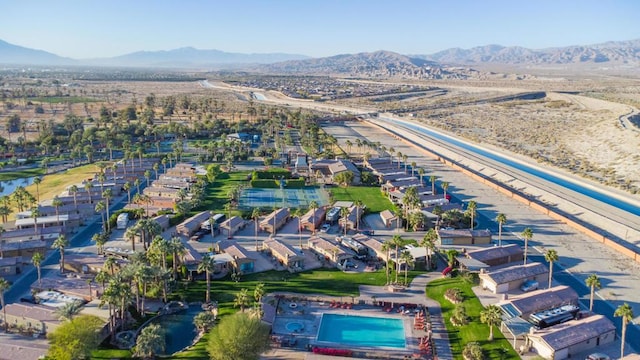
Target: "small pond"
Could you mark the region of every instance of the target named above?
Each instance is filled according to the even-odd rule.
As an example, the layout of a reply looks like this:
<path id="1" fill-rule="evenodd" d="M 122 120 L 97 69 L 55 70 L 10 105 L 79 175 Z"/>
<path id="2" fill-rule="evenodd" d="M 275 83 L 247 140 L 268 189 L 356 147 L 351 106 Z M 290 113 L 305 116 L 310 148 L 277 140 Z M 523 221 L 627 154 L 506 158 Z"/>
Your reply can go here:
<path id="1" fill-rule="evenodd" d="M 182 350 L 191 345 L 197 334 L 197 330 L 193 324 L 193 320 L 196 315 L 202 311 L 199 307 L 192 307 L 188 309 L 174 314 L 166 315 L 154 319 L 151 323 L 159 324 L 165 332 L 166 347 L 165 352 L 167 354 L 172 354 Z"/>
<path id="2" fill-rule="evenodd" d="M 10 195 L 14 192 L 17 187 L 21 186 L 25 187 L 32 184 L 35 178 L 36 177 L 26 177 L 28 178 L 23 178 L 12 180 L 0 181 L 0 186 L 2 190 L 0 192 L 0 196 Z M 31 195 L 35 195 L 35 193 Z"/>

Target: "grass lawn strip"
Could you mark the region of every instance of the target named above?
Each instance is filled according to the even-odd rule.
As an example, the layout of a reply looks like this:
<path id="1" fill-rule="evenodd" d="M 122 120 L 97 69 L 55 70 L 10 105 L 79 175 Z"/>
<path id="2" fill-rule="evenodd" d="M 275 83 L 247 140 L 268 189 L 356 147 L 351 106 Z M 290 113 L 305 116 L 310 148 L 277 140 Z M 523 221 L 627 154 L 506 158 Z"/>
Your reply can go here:
<path id="1" fill-rule="evenodd" d="M 380 212 L 384 210 L 389 210 L 393 209 L 393 205 L 381 192 L 379 187 L 352 186 L 347 188 L 337 187 L 333 187 L 329 189 L 332 195 L 332 199 L 335 201 L 352 201 L 361 200 L 366 206 L 369 212 L 374 213 Z"/>
<path id="2" fill-rule="evenodd" d="M 470 342 L 477 342 L 482 348 L 487 359 L 519 359 L 519 357 L 509 342 L 500 331 L 499 327 L 494 327 L 494 341 L 488 341 L 489 333 L 489 327 L 480 321 L 480 312 L 484 309 L 479 300 L 472 291 L 472 285 L 466 282 L 461 277 L 434 280 L 427 285 L 426 292 L 428 297 L 440 303 L 442 310 L 442 315 L 448 332 L 451 349 L 455 359 L 463 360 L 462 352 L 466 344 Z M 456 327 L 451 324 L 450 319 L 456 306 L 444 298 L 444 292 L 450 288 L 457 288 L 461 289 L 465 299 L 463 303 L 465 307 L 470 320 L 468 324 Z"/>

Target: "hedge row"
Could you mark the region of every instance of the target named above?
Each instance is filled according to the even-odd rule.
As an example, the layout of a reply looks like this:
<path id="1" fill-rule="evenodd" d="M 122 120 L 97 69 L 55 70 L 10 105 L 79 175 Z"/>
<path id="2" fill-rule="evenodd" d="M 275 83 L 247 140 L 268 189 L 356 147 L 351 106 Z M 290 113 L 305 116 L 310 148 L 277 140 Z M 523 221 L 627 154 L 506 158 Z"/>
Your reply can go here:
<path id="1" fill-rule="evenodd" d="M 274 168 L 267 171 L 254 171 L 252 175 L 252 180 L 267 179 L 271 179 L 273 180 L 282 178 L 289 179 L 292 177 L 291 172 L 285 169 Z"/>
<path id="2" fill-rule="evenodd" d="M 253 188 L 279 188 L 279 181 L 271 179 L 255 179 L 250 182 Z M 290 179 L 285 181 L 285 188 L 290 188 L 297 189 L 305 187 L 305 179 Z"/>

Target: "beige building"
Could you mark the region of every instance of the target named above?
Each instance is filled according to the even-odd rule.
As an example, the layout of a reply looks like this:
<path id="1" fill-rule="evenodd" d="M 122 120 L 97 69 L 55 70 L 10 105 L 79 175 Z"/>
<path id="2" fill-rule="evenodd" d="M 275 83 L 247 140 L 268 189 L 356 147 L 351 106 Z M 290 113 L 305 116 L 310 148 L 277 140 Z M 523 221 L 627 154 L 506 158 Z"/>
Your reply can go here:
<path id="1" fill-rule="evenodd" d="M 324 221 L 325 217 L 326 211 L 324 207 L 320 207 L 316 209 L 311 209 L 300 218 L 300 227 L 309 231 L 314 232 L 321 226 Z"/>
<path id="2" fill-rule="evenodd" d="M 439 245 L 467 245 L 490 244 L 492 240 L 492 235 L 490 230 L 481 230 L 459 229 L 450 230 L 444 229 L 437 229 Z"/>
<path id="3" fill-rule="evenodd" d="M 277 259 L 281 263 L 287 267 L 292 270 L 300 270 L 304 269 L 304 261 L 305 257 L 303 253 L 290 245 L 280 241 L 272 238 L 273 239 L 268 239 L 263 242 L 263 246 L 266 250 L 270 251 L 271 255 Z"/>
<path id="4" fill-rule="evenodd" d="M 176 226 L 176 229 L 178 233 L 186 236 L 190 236 L 194 234 L 200 227 L 202 223 L 209 219 L 210 215 L 209 211 L 203 211 L 187 219 L 181 223 Z"/>
<path id="5" fill-rule="evenodd" d="M 578 320 L 573 320 L 550 327 L 532 332 L 527 337 L 531 345 L 541 357 L 546 359 L 559 360 L 570 358 L 573 355 L 611 343 L 615 340 L 615 325 L 603 315 L 594 315 Z"/>
<path id="6" fill-rule="evenodd" d="M 543 263 L 530 263 L 526 265 L 517 265 L 499 269 L 489 272 L 481 271 L 480 276 L 479 274 L 481 287 L 494 293 L 504 293 L 519 288 L 526 280 L 535 280 L 542 284 L 547 282 L 549 270 Z"/>
<path id="7" fill-rule="evenodd" d="M 9 327 L 22 327 L 28 329 L 32 329 L 35 333 L 42 334 L 46 334 L 51 332 L 57 328 L 62 323 L 57 316 L 54 309 L 48 307 L 35 304 L 23 303 L 11 303 L 5 305 L 6 320 Z"/>
<path id="8" fill-rule="evenodd" d="M 260 222 L 259 226 L 261 231 L 265 231 L 273 234 L 273 233 L 286 224 L 290 217 L 290 213 L 289 208 L 281 208 L 272 212 L 264 219 Z"/>
<path id="9" fill-rule="evenodd" d="M 341 264 L 346 260 L 353 258 L 353 254 L 346 250 L 341 247 L 335 242 L 318 237 L 313 236 L 308 241 L 308 247 L 315 252 L 329 260 L 337 264 Z"/>
<path id="10" fill-rule="evenodd" d="M 238 231 L 242 229 L 246 226 L 246 221 L 239 216 L 235 216 L 226 220 L 220 224 L 221 233 L 226 235 L 230 238 Z"/>

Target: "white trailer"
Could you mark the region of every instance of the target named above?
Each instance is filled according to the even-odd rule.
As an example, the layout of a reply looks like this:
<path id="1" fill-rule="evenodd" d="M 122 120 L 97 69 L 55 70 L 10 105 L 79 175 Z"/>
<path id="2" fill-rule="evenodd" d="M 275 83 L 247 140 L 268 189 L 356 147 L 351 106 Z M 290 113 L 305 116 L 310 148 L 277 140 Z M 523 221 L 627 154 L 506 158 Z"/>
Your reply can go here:
<path id="1" fill-rule="evenodd" d="M 122 213 L 118 215 L 117 220 L 117 229 L 118 229 L 122 230 L 127 228 L 129 220 L 129 214 L 127 213 Z"/>

